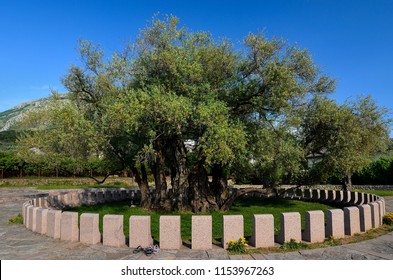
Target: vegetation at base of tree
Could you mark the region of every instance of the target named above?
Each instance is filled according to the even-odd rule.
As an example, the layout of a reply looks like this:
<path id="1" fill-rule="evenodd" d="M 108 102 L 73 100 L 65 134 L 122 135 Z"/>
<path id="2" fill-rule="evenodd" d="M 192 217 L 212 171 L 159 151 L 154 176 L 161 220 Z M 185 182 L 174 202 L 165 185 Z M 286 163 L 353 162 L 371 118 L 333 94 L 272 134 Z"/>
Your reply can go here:
<path id="1" fill-rule="evenodd" d="M 93 170 L 98 161 L 100 171 L 106 175 L 126 169 L 134 176 L 142 195 L 141 204 L 143 208 L 156 211 L 190 211 L 194 212 L 227 211 L 238 197 L 254 191 L 271 192 L 280 184 L 292 182 L 298 185 L 322 182 L 333 176 L 345 181 L 346 188 L 351 189 L 352 175 L 362 169 L 376 153 L 384 152 L 387 146 L 389 121 L 384 109 L 377 106 L 371 97 L 365 96 L 340 105 L 326 96 L 335 90 L 335 81 L 324 73 L 314 62 L 309 52 L 280 38 L 268 38 L 263 34 L 250 34 L 244 38 L 242 47 L 237 50 L 229 40 L 215 38 L 207 32 L 193 32 L 180 25 L 177 17 L 169 16 L 163 19 L 155 18 L 139 35 L 135 44 L 128 44 L 123 51 L 113 53 L 111 57 L 106 56 L 100 46 L 88 41 L 80 41 L 81 65 L 72 65 L 62 81 L 68 92 L 69 101 L 65 102 L 54 92 L 52 102 L 43 109 L 31 112 L 23 125 L 33 128 L 19 139 L 18 155 L 25 162 L 39 164 L 43 162 L 58 174 L 62 165 L 71 166 L 73 175 L 79 173 L 89 164 Z M 236 178 L 248 177 L 260 179 L 265 188 L 261 190 L 248 189 L 229 193 L 228 178 L 232 176 Z M 149 174 L 154 178 L 155 196 L 151 196 Z"/>
<path id="2" fill-rule="evenodd" d="M 237 199 L 229 211 L 225 212 L 219 211 L 212 211 L 207 214 L 212 215 L 213 239 L 215 244 L 220 244 L 222 236 L 222 215 L 243 215 L 244 219 L 244 233 L 245 237 L 250 237 L 252 233 L 252 220 L 254 214 L 273 214 L 275 223 L 274 225 L 276 234 L 278 234 L 280 223 L 280 214 L 283 212 L 301 212 L 302 228 L 305 229 L 305 211 L 320 210 L 325 211 L 334 207 L 318 203 L 281 199 L 265 199 L 244 197 Z M 177 212 L 161 213 L 145 210 L 139 207 L 130 207 L 130 202 L 115 202 L 110 203 L 86 206 L 82 206 L 68 210 L 77 211 L 80 215 L 83 213 L 100 213 L 100 230 L 102 233 L 102 228 L 103 216 L 107 214 L 118 214 L 124 216 L 124 231 L 126 236 L 128 236 L 129 230 L 129 217 L 132 215 L 147 215 L 151 216 L 151 224 L 152 235 L 154 239 L 159 239 L 159 217 L 162 215 L 181 215 L 181 234 L 183 241 L 188 242 L 191 240 L 191 217 L 196 214 L 189 212 Z"/>

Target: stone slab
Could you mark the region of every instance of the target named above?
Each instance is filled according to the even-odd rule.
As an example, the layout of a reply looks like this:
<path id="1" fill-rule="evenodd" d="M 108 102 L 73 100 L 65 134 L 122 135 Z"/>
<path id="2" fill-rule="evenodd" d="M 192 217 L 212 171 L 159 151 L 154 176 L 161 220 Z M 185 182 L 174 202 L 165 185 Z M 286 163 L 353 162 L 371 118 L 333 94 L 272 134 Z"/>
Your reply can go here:
<path id="1" fill-rule="evenodd" d="M 280 234 L 278 240 L 278 242 L 283 244 L 283 243 L 291 241 L 292 239 L 298 242 L 302 241 L 301 240 L 301 218 L 300 213 L 296 212 L 289 212 L 285 213 L 281 213 L 280 218 Z"/>
<path id="2" fill-rule="evenodd" d="M 78 218 L 78 213 L 76 212 L 66 212 L 66 211 L 61 214 L 60 240 L 76 242 L 79 241 L 79 237 Z"/>
<path id="3" fill-rule="evenodd" d="M 379 206 L 376 202 L 372 202 L 372 203 L 367 204 L 370 205 L 371 209 L 371 213 L 372 227 L 375 228 L 379 227 L 381 225 L 380 220 Z"/>
<path id="4" fill-rule="evenodd" d="M 151 217 L 149 216 L 131 216 L 129 220 L 129 247 L 134 248 L 138 248 L 136 247 L 140 246 L 144 248 L 150 245 L 152 246 L 153 244 L 153 240 L 151 234 Z"/>
<path id="5" fill-rule="evenodd" d="M 253 217 L 253 234 L 250 240 L 250 244 L 256 248 L 273 247 L 274 245 L 274 216 L 271 214 L 255 214 Z"/>
<path id="6" fill-rule="evenodd" d="M 99 229 L 99 214 L 87 213 L 83 213 L 80 217 L 80 242 L 86 244 L 97 244 L 101 242 L 101 235 Z"/>
<path id="7" fill-rule="evenodd" d="M 41 234 L 46 234 L 47 230 L 47 217 L 48 209 L 40 208 L 37 211 L 36 218 L 37 222 L 36 223 L 36 231 Z"/>
<path id="8" fill-rule="evenodd" d="M 351 207 L 345 207 L 344 210 L 344 222 L 345 234 L 351 236 L 352 236 L 357 233 L 360 233 L 360 215 L 359 208 L 353 206 Z"/>
<path id="9" fill-rule="evenodd" d="M 323 211 L 317 210 L 315 211 L 306 211 L 305 216 L 306 226 L 304 234 L 304 240 L 312 243 L 316 243 L 323 242 L 325 239 L 325 222 L 324 215 Z"/>
<path id="10" fill-rule="evenodd" d="M 228 249 L 228 242 L 232 240 L 236 240 L 236 241 L 244 237 L 244 227 L 243 216 L 241 215 L 224 215 L 223 218 L 223 230 L 222 245 L 224 249 Z"/>
<path id="11" fill-rule="evenodd" d="M 159 244 L 162 249 L 178 249 L 180 248 L 182 244 L 181 233 L 181 217 L 179 216 L 161 216 L 160 219 L 160 223 L 159 227 L 160 233 L 160 240 Z"/>
<path id="12" fill-rule="evenodd" d="M 125 245 L 125 237 L 123 227 L 123 215 L 105 215 L 103 218 L 103 245 L 115 247 L 121 247 Z"/>
<path id="13" fill-rule="evenodd" d="M 212 216 L 194 216 L 196 215 L 192 216 L 192 233 L 191 248 L 194 250 L 208 250 L 212 249 Z"/>
<path id="14" fill-rule="evenodd" d="M 61 225 L 61 217 L 62 211 L 60 210 L 49 210 L 47 214 L 47 236 L 48 236 L 55 239 L 60 239 L 61 233 L 61 229 L 60 231 Z"/>
<path id="15" fill-rule="evenodd" d="M 327 222 L 326 229 L 326 237 L 342 238 L 345 237 L 344 218 L 344 211 L 340 209 L 331 209 L 326 211 L 326 218 Z"/>
<path id="16" fill-rule="evenodd" d="M 363 232 L 365 232 L 372 228 L 371 210 L 371 206 L 366 204 L 358 205 L 360 217 L 360 230 Z"/>

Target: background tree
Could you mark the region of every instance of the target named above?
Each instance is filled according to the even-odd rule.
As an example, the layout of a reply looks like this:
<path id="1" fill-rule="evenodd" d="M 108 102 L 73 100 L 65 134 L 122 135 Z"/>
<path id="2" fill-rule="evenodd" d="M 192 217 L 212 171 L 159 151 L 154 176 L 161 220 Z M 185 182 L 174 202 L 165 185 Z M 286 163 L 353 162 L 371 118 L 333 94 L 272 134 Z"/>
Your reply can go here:
<path id="1" fill-rule="evenodd" d="M 305 150 L 308 155 L 318 155 L 316 156 L 310 170 L 310 175 L 314 181 L 325 181 L 330 177 L 335 176 L 344 180 L 344 184 L 348 190 L 352 188 L 352 183 L 351 178 L 354 173 L 359 171 L 369 164 L 378 153 L 383 153 L 386 149 L 389 142 L 389 126 L 390 120 L 386 117 L 387 111 L 383 108 L 378 107 L 372 99 L 368 96 L 359 98 L 355 101 L 347 102 L 342 105 L 338 105 L 332 100 L 324 98 L 317 98 L 312 101 L 305 113 L 305 118 L 302 127 L 303 138 Z"/>

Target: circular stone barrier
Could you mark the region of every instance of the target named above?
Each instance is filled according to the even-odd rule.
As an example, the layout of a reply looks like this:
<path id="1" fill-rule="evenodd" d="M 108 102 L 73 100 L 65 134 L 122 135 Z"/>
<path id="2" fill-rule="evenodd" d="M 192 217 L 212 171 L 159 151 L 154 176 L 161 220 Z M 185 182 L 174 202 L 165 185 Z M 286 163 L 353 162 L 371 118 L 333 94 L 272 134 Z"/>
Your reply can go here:
<path id="1" fill-rule="evenodd" d="M 281 196 L 285 198 L 333 204 L 343 208 L 324 211 L 307 211 L 305 216 L 306 224 L 305 229 L 302 233 L 300 213 L 296 212 L 280 213 L 280 232 L 278 236 L 274 236 L 274 217 L 270 214 L 254 214 L 253 219 L 253 233 L 249 244 L 255 247 L 272 247 L 277 242 L 282 244 L 291 240 L 315 243 L 323 242 L 326 237 L 341 238 L 379 227 L 385 214 L 385 202 L 383 198 L 376 195 L 358 192 L 311 189 L 304 188 L 300 189 L 287 189 Z M 50 191 L 48 196 L 35 198 L 25 202 L 22 207 L 23 223 L 27 229 L 57 239 L 92 244 L 102 243 L 104 245 L 118 247 L 126 246 L 126 240 L 123 229 L 123 215 L 104 215 L 103 220 L 103 233 L 99 232 L 99 214 L 93 214 L 83 213 L 79 218 L 77 212 L 70 212 L 65 209 L 81 205 L 120 201 L 141 199 L 139 190 L 127 188 L 90 189 L 63 191 Z M 160 235 L 159 242 L 161 249 L 180 249 L 182 244 L 181 235 L 181 223 L 180 216 L 161 216 L 159 225 Z M 192 217 L 191 232 L 192 230 L 191 249 L 204 250 L 212 249 L 212 217 L 208 215 L 204 216 L 196 215 Z M 139 246 L 143 247 L 154 244 L 151 235 L 151 221 L 150 216 L 131 216 L 129 220 L 129 247 L 134 248 Z M 227 248 L 227 243 L 231 240 L 238 240 L 244 236 L 243 215 L 223 215 L 223 233 L 222 244 L 223 248 Z M 260 193 L 247 194 L 256 197 L 263 197 Z"/>

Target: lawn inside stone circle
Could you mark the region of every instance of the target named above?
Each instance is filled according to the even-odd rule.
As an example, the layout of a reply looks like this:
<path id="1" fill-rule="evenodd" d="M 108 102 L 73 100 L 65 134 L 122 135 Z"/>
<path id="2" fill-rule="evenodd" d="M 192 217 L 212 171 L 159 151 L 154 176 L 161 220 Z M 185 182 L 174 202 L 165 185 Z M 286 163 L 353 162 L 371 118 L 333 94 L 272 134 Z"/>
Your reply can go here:
<path id="1" fill-rule="evenodd" d="M 211 215 L 212 219 L 213 243 L 220 243 L 222 236 L 222 215 L 243 215 L 244 221 L 244 233 L 246 238 L 252 236 L 252 220 L 254 214 L 274 214 L 275 235 L 279 233 L 280 221 L 280 213 L 287 212 L 299 212 L 301 216 L 303 230 L 305 227 L 305 212 L 313 210 L 321 210 L 325 213 L 326 210 L 336 208 L 333 206 L 311 202 L 307 202 L 295 200 L 271 198 L 265 199 L 244 197 L 237 200 L 228 212 L 212 212 L 199 215 Z M 165 213 L 158 213 L 144 210 L 139 207 L 130 207 L 130 201 L 125 202 L 116 202 L 85 206 L 80 206 L 66 211 L 77 211 L 80 215 L 83 213 L 97 213 L 101 216 L 99 224 L 101 233 L 102 233 L 103 216 L 107 214 L 116 214 L 124 216 L 124 233 L 127 238 L 129 234 L 129 217 L 132 215 L 151 215 L 151 228 L 153 239 L 159 240 L 159 217 L 163 215 L 181 215 L 181 235 L 184 242 L 190 242 L 191 238 L 191 216 L 200 214 L 179 212 Z"/>

